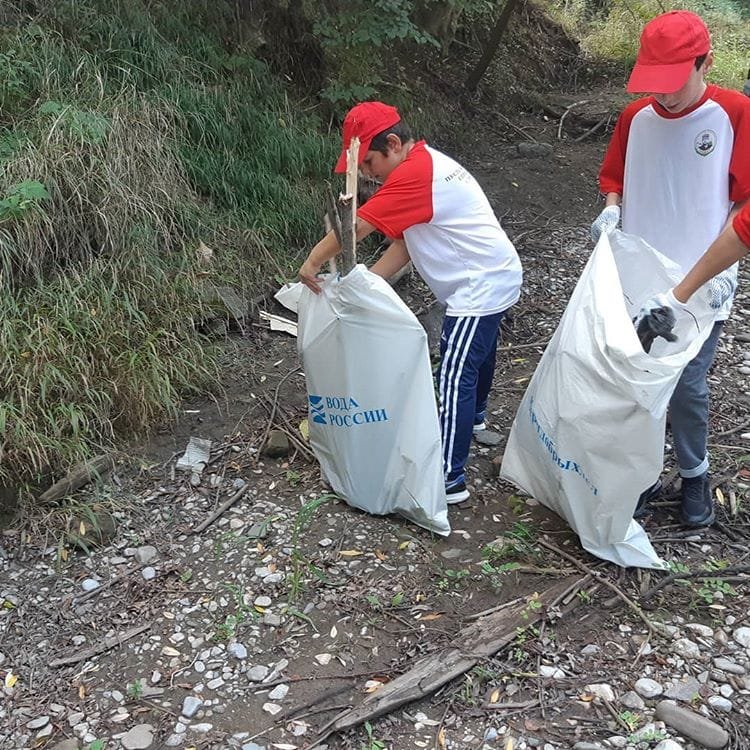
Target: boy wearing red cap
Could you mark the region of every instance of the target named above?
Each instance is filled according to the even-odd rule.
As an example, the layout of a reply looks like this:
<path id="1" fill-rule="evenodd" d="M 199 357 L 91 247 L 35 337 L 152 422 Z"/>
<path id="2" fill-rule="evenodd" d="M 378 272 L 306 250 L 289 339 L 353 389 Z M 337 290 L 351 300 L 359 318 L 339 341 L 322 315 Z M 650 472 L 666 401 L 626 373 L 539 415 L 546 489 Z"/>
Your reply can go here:
<path id="1" fill-rule="evenodd" d="M 626 88 L 630 93 L 645 92 L 652 94 L 628 105 L 619 118 L 600 171 L 599 184 L 607 205 L 591 226 L 592 240 L 615 227 L 622 217 L 622 230 L 639 236 L 688 271 L 750 196 L 750 100 L 741 93 L 706 84 L 704 79 L 714 60 L 709 33 L 701 17 L 689 11 L 672 11 L 653 18 L 643 29 L 637 60 Z M 708 474 L 707 436 L 709 403 L 706 376 L 713 360 L 723 321 L 728 317 L 736 275 L 715 302 L 720 311 L 714 329 L 696 358 L 685 369 L 670 402 L 671 427 L 682 484 L 682 521 L 688 525 L 703 526 L 713 523 L 714 514 Z M 643 491 L 635 515 L 643 515 L 646 503 L 656 497 L 661 489 L 661 481 Z"/>
<path id="2" fill-rule="evenodd" d="M 521 263 L 513 246 L 495 216 L 487 198 L 475 179 L 458 163 L 420 141 L 415 141 L 396 109 L 380 102 L 364 102 L 351 109 L 343 123 L 343 149 L 334 171 L 343 172 L 346 168 L 346 151 L 353 137 L 360 137 L 360 169 L 383 185 L 357 212 L 356 232 L 358 240 L 377 230 L 394 241 L 370 270 L 387 279 L 411 260 L 440 303 L 446 306 L 440 347 L 439 406 L 446 491 L 449 504 L 468 500 L 464 470 L 473 433 L 484 428 L 484 417 L 494 371 L 499 324 L 507 309 L 518 300 L 522 278 Z M 320 291 L 319 273 L 323 263 L 333 257 L 340 249 L 332 231 L 313 248 L 299 272 L 300 280 L 316 293 Z"/>

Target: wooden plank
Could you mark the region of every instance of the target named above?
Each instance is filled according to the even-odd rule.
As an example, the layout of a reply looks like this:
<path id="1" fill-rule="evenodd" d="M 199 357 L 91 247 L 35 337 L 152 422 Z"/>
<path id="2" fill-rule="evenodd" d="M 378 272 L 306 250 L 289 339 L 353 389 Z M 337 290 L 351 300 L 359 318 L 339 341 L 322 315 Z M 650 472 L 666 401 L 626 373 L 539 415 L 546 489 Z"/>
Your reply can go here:
<path id="1" fill-rule="evenodd" d="M 73 492 L 114 468 L 115 464 L 115 456 L 108 454 L 104 454 L 82 463 L 73 468 L 68 475 L 54 484 L 38 497 L 39 502 L 46 503 L 58 500 Z"/>
<path id="2" fill-rule="evenodd" d="M 339 198 L 339 204 L 341 220 L 341 275 L 347 275 L 356 265 L 356 222 L 357 200 L 358 160 L 360 142 L 358 137 L 353 137 L 347 152 L 346 190 Z"/>
<path id="3" fill-rule="evenodd" d="M 571 582 L 569 577 L 556 582 L 541 594 L 523 598 L 509 607 L 480 618 L 456 634 L 453 641 L 461 646 L 446 648 L 419 661 L 408 671 L 385 685 L 358 705 L 349 710 L 335 720 L 316 741 L 313 747 L 331 734 L 348 729 L 388 713 L 407 703 L 422 699 L 512 642 L 517 635 L 518 629 L 530 626 L 545 618 L 547 609 L 569 590 Z"/>

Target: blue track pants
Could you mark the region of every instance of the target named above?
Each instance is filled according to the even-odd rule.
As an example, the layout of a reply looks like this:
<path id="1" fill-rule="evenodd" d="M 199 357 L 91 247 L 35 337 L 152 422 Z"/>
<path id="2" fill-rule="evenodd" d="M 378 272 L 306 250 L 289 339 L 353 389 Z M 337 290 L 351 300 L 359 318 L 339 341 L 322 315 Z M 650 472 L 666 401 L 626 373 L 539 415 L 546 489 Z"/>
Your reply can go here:
<path id="1" fill-rule="evenodd" d="M 505 312 L 477 317 L 465 317 L 445 316 L 440 343 L 441 362 L 438 385 L 440 422 L 442 434 L 444 472 L 447 489 L 460 483 L 464 480 L 464 469 L 468 456 L 472 438 L 473 426 L 484 421 L 488 398 L 494 374 L 499 325 Z"/>

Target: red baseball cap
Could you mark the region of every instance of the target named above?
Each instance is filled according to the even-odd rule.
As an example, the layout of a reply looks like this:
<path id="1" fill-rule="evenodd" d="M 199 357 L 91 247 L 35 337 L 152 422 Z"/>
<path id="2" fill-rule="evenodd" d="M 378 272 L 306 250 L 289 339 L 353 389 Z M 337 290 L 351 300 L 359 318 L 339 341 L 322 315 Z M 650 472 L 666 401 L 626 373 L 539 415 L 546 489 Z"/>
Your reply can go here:
<path id="1" fill-rule="evenodd" d="M 368 151 L 373 137 L 377 135 L 386 129 L 395 125 L 402 119 L 395 107 L 379 102 L 371 101 L 357 104 L 346 115 L 343 125 L 343 140 L 342 151 L 333 171 L 337 173 L 342 173 L 346 171 L 346 153 L 353 137 L 359 137 L 360 141 L 358 164 L 362 163 Z"/>
<path id="2" fill-rule="evenodd" d="M 696 58 L 709 52 L 711 48 L 710 36 L 706 25 L 699 15 L 689 11 L 677 10 L 659 15 L 646 24 L 642 32 L 636 62 L 627 85 L 627 91 L 631 93 L 672 93 L 679 90 L 687 81 Z"/>

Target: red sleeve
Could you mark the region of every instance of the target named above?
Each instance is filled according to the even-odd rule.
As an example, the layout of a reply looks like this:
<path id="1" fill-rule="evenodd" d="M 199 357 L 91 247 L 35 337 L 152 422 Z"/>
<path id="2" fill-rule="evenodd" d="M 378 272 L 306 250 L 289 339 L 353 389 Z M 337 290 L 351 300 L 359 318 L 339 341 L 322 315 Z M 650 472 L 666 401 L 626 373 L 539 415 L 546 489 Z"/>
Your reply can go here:
<path id="1" fill-rule="evenodd" d="M 711 96 L 726 112 L 731 122 L 734 133 L 734 140 L 729 172 L 730 199 L 734 202 L 739 202 L 750 198 L 750 97 L 737 91 L 714 87 Z"/>
<path id="2" fill-rule="evenodd" d="M 734 217 L 732 226 L 742 242 L 750 249 L 750 203 L 749 201 L 735 217 Z"/>
<path id="3" fill-rule="evenodd" d="M 601 193 L 615 193 L 623 195 L 625 160 L 628 140 L 631 123 L 636 113 L 651 103 L 651 97 L 646 97 L 631 103 L 625 108 L 618 119 L 601 167 L 599 175 L 599 185 Z"/>
<path id="4" fill-rule="evenodd" d="M 403 231 L 416 224 L 427 223 L 433 218 L 432 184 L 433 180 L 433 169 L 432 156 L 421 141 L 415 145 L 406 158 L 387 178 L 382 186 L 358 211 L 358 216 L 371 224 L 388 237 L 392 239 L 403 239 Z"/>

